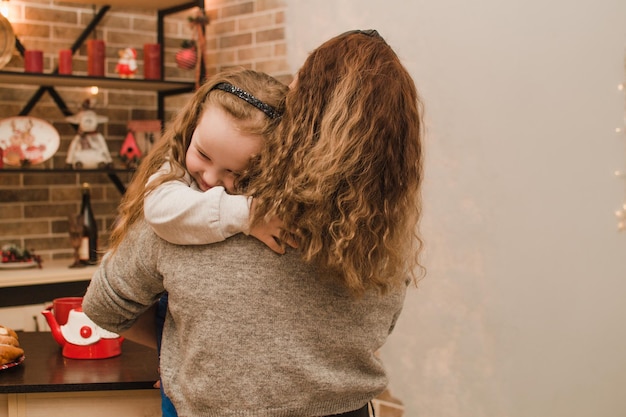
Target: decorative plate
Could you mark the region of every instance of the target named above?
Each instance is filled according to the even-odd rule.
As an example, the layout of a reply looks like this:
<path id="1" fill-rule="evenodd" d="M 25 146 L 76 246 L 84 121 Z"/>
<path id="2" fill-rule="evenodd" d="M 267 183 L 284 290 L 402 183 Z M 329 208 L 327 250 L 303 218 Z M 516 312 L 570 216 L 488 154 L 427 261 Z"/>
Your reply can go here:
<path id="1" fill-rule="evenodd" d="M 0 370 L 2 370 L 14 367 L 21 364 L 25 359 L 25 356 L 23 355 L 15 361 L 2 365 L 0 365 Z"/>
<path id="2" fill-rule="evenodd" d="M 9 21 L 4 16 L 0 15 L 0 69 L 4 67 L 11 59 L 15 48 L 15 35 L 11 25 Z"/>
<path id="3" fill-rule="evenodd" d="M 14 269 L 31 268 L 37 266 L 37 262 L 33 261 L 35 260 L 29 260 L 31 261 L 15 262 L 0 262 L 0 270 L 3 269 Z"/>
<path id="4" fill-rule="evenodd" d="M 3 148 L 3 161 L 6 165 L 13 166 L 24 166 L 38 164 L 47 160 L 53 156 L 59 148 L 60 140 L 60 136 L 58 132 L 51 124 L 44 120 L 28 116 L 17 116 L 0 120 L 0 147 Z"/>

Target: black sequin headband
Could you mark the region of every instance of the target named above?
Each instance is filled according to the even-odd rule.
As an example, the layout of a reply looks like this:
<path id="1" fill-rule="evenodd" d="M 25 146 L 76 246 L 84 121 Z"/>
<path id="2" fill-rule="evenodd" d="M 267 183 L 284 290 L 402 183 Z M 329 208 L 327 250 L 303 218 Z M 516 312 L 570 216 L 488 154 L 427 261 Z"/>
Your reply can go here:
<path id="1" fill-rule="evenodd" d="M 215 85 L 212 89 L 216 89 L 228 92 L 238 97 L 252 105 L 266 114 L 269 118 L 274 119 L 279 117 L 282 115 L 275 108 L 267 104 L 255 97 L 249 93 L 233 85 L 228 83 L 223 82 Z"/>

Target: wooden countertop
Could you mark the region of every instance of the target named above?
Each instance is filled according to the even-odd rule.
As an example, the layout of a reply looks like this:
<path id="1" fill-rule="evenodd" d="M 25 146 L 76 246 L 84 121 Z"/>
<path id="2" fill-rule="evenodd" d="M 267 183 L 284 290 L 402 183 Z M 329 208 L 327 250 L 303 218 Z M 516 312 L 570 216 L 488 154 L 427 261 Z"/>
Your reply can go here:
<path id="1" fill-rule="evenodd" d="M 72 264 L 72 260 L 68 259 L 66 260 L 51 260 L 53 261 L 44 260 L 41 269 L 36 267 L 16 269 L 17 268 L 5 269 L 0 269 L 0 288 L 44 284 L 67 282 L 90 280 L 95 270 L 95 266 L 88 266 L 81 268 L 68 268 Z"/>
<path id="2" fill-rule="evenodd" d="M 158 362 L 156 350 L 125 340 L 122 345 L 122 355 L 113 358 L 89 360 L 64 358 L 61 353 L 61 348 L 54 340 L 50 332 L 18 332 L 20 344 L 25 352 L 25 361 L 20 365 L 0 371 L 0 393 L 66 392 L 153 389 L 153 385 L 158 379 Z"/>

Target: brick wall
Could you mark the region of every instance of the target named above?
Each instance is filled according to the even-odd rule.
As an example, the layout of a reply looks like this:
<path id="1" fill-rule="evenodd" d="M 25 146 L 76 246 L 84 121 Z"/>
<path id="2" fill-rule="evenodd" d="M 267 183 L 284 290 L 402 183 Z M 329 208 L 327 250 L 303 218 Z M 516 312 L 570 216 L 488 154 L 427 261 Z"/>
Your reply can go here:
<path id="1" fill-rule="evenodd" d="M 106 247 L 109 229 L 114 220 L 121 195 L 106 174 L 62 173 L 51 174 L 11 173 L 6 169 L 0 172 L 0 244 L 13 243 L 35 250 L 45 259 L 72 257 L 67 230 L 67 216 L 78 212 L 80 207 L 80 183 L 87 182 L 92 184 L 92 204 L 99 225 L 101 249 Z M 239 65 L 266 72 L 288 83 L 291 79 L 287 63 L 284 29 L 284 0 L 239 1 L 235 0 L 205 1 L 210 22 L 206 29 L 206 72 L 210 75 L 224 68 Z M 45 0 L 10 0 L 9 16 L 14 32 L 26 49 L 44 50 L 44 73 L 49 73 L 57 64 L 58 51 L 70 47 L 99 8 L 77 3 Z M 137 49 L 139 69 L 136 78 L 143 78 L 143 43 L 156 43 L 156 12 L 129 8 L 112 7 L 96 29 L 96 36 L 106 42 L 106 76 L 116 78 L 115 68 L 119 50 L 129 46 Z M 116 166 L 124 167 L 117 154 L 126 134 L 126 125 L 129 120 L 156 119 L 156 93 L 143 91 L 101 89 L 95 98 L 97 113 L 108 117 L 110 121 L 97 129 L 105 136 Z M 193 32 L 186 18 L 194 13 L 188 9 L 165 19 L 165 79 L 175 81 L 194 81 L 196 72 L 178 69 L 173 59 L 183 40 L 193 38 Z M 49 121 L 61 135 L 61 145 L 53 158 L 41 165 L 50 168 L 64 167 L 66 152 L 76 132 L 46 92 L 28 115 Z M 38 91 L 38 86 L 0 84 L 0 118 L 18 115 L 28 100 Z M 84 100 L 91 97 L 87 88 L 54 87 L 70 110 L 76 112 Z M 85 45 L 73 56 L 73 74 L 86 75 L 87 59 Z M 190 95 L 168 97 L 165 102 L 165 118 L 167 122 Z M 11 61 L 1 70 L 22 71 L 25 65 L 17 50 Z M 132 174 L 120 173 L 119 178 L 126 184 Z"/>

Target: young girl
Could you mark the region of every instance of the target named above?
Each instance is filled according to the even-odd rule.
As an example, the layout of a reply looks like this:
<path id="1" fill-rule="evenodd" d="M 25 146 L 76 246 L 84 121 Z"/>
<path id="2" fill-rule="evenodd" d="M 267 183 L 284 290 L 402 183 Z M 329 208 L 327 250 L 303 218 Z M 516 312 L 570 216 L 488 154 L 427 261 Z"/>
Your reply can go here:
<path id="1" fill-rule="evenodd" d="M 272 77 L 254 71 L 237 69 L 219 74 L 200 88 L 185 109 L 179 114 L 172 127 L 142 163 L 131 186 L 125 195 L 121 207 L 121 220 L 112 233 L 112 249 L 116 249 L 122 228 L 131 226 L 139 217 L 130 215 L 143 205 L 144 216 L 157 235 L 171 243 L 191 245 L 215 243 L 241 232 L 252 235 L 278 253 L 283 253 L 284 249 L 277 241 L 280 231 L 280 221 L 258 222 L 252 229 L 248 225 L 249 211 L 252 198 L 229 194 L 237 191 L 237 178 L 246 170 L 251 158 L 259 152 L 263 139 L 275 126 L 280 115 L 279 110 L 287 88 Z M 152 339 L 152 329 L 155 325 L 149 318 L 154 316 L 150 310 L 145 328 L 134 328 L 139 332 L 146 331 L 149 345 L 156 341 L 159 351 L 162 330 L 167 310 L 167 293 L 159 301 L 156 310 L 156 339 Z M 165 394 L 161 385 L 163 417 L 172 417 L 178 414 Z M 145 190 L 133 186 L 149 175 Z"/>
<path id="2" fill-rule="evenodd" d="M 158 236 L 172 243 L 186 245 L 191 245 L 215 243 L 240 232 L 252 235 L 263 242 L 277 253 L 284 253 L 284 248 L 277 243 L 280 222 L 276 220 L 269 223 L 257 224 L 253 228 L 249 227 L 249 213 L 254 201 L 249 197 L 234 195 L 237 176 L 248 164 L 250 152 L 255 153 L 258 149 L 259 141 L 256 135 L 249 141 L 238 142 L 236 132 L 225 132 L 221 138 L 215 134 L 221 126 L 221 119 L 209 120 L 207 128 L 214 133 L 206 139 L 208 143 L 202 143 L 202 137 L 193 138 L 185 156 L 186 168 L 183 178 L 162 183 L 145 196 L 144 205 L 144 213 L 146 220 L 153 228 Z M 262 118 L 261 111 L 270 122 L 281 116 L 274 107 L 259 100 L 247 92 L 227 83 L 218 83 L 212 89 L 231 93 L 255 107 L 261 112 L 250 114 L 257 119 Z M 159 171 L 150 177 L 148 184 L 159 181 L 160 177 L 170 172 L 170 165 L 167 161 Z M 191 192 L 192 189 L 203 193 Z M 204 127 L 198 125 L 199 131 Z"/>
<path id="3" fill-rule="evenodd" d="M 246 170 L 251 159 L 259 152 L 264 138 L 276 127 L 287 87 L 268 75 L 250 70 L 235 69 L 218 74 L 201 86 L 173 122 L 162 138 L 142 162 L 121 202 L 119 219 L 111 235 L 110 248 L 115 250 L 127 228 L 140 219 L 142 214 L 160 237 L 177 244 L 199 244 L 214 243 L 240 232 L 254 236 L 280 254 L 283 250 L 276 241 L 279 232 L 278 221 L 274 220 L 249 227 L 248 219 L 253 199 L 244 196 L 228 194 L 236 192 L 237 180 Z"/>

